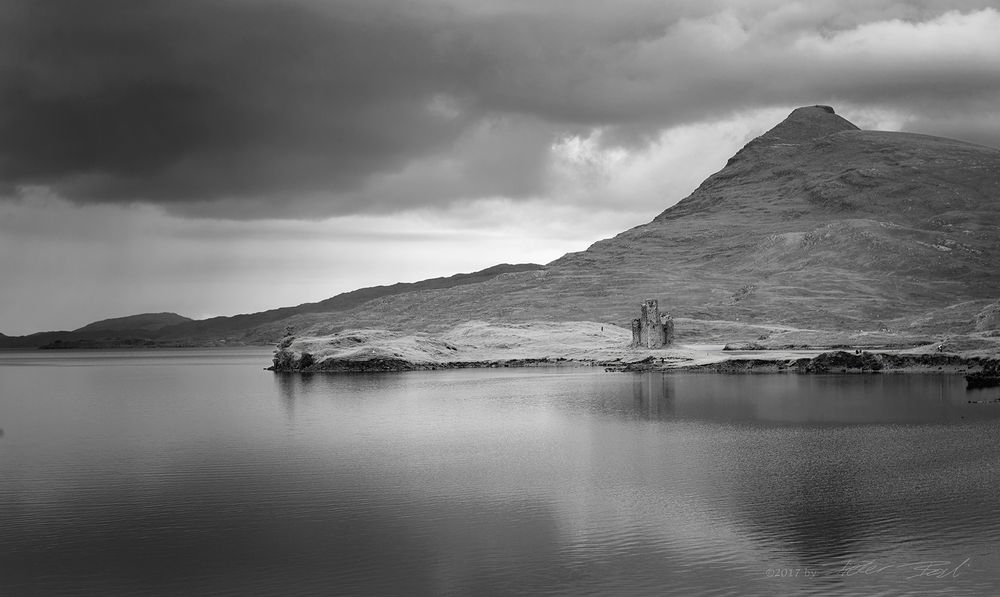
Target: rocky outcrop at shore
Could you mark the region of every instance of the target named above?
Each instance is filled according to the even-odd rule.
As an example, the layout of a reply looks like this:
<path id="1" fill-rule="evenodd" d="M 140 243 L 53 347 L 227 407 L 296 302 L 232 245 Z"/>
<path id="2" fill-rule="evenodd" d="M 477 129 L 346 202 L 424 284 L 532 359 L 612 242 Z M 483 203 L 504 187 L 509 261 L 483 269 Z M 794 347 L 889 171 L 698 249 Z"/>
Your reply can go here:
<path id="1" fill-rule="evenodd" d="M 376 358 L 364 360 L 331 359 L 318 363 L 312 362 L 304 366 L 300 363 L 274 365 L 268 369 L 276 372 L 293 373 L 370 373 L 472 368 L 509 368 L 551 366 L 582 363 L 560 358 L 516 359 L 487 360 L 483 361 L 459 361 L 435 363 L 415 363 L 403 359 Z"/>
<path id="2" fill-rule="evenodd" d="M 736 359 L 682 368 L 692 370 L 703 370 L 725 373 L 756 373 L 791 372 L 808 374 L 837 373 L 865 373 L 906 371 L 945 372 L 966 372 L 973 374 L 997 375 L 1000 368 L 1000 359 L 981 357 L 965 357 L 953 354 L 929 353 L 905 354 L 880 353 L 864 351 L 831 351 L 809 358 L 776 360 L 764 358 Z"/>

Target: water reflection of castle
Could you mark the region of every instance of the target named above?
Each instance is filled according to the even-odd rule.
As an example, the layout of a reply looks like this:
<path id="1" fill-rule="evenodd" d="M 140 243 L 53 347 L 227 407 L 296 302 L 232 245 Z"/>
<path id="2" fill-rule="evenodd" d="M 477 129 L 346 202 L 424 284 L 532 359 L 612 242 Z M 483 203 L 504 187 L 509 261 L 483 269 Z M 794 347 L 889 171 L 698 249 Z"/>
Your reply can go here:
<path id="1" fill-rule="evenodd" d="M 633 401 L 633 408 L 636 415 L 643 419 L 656 420 L 671 418 L 675 412 L 675 407 L 673 385 L 673 380 L 670 375 L 659 372 L 649 372 L 635 376 L 632 387 Z"/>

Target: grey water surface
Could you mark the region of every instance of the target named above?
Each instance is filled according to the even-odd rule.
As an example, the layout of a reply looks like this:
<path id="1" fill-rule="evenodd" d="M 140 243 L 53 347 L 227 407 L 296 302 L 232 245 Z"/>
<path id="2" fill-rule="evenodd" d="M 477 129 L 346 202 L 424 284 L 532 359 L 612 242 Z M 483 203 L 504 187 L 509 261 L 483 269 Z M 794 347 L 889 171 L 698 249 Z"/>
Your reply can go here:
<path id="1" fill-rule="evenodd" d="M 207 595 L 1000 595 L 1000 403 L 983 402 L 1000 397 L 1000 389 L 966 392 L 961 375 L 798 375 L 622 374 L 591 368 L 451 370 L 372 375 L 278 375 L 263 370 L 271 353 L 265 349 L 0 352 L 0 596 Z"/>

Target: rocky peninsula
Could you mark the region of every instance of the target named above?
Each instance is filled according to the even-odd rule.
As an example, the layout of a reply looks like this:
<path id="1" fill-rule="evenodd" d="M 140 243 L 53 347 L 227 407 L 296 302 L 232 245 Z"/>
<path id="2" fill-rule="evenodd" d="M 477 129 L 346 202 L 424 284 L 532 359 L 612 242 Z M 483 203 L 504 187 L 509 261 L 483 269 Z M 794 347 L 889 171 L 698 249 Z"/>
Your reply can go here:
<path id="1" fill-rule="evenodd" d="M 989 382 L 1000 379 L 1000 337 L 988 335 L 937 338 L 888 332 L 860 332 L 852 334 L 722 322 L 680 319 L 677 327 L 685 331 L 681 341 L 656 349 L 632 346 L 630 330 L 613 324 L 593 322 L 533 322 L 506 324 L 472 321 L 433 333 L 425 332 L 408 333 L 369 329 L 347 330 L 327 335 L 296 335 L 291 331 L 278 343 L 270 371 L 308 373 L 318 372 L 357 373 L 443 369 L 548 366 L 597 366 L 609 371 L 677 370 L 731 373 L 956 373 Z M 718 342 L 725 335 L 743 337 L 756 334 L 756 341 Z"/>

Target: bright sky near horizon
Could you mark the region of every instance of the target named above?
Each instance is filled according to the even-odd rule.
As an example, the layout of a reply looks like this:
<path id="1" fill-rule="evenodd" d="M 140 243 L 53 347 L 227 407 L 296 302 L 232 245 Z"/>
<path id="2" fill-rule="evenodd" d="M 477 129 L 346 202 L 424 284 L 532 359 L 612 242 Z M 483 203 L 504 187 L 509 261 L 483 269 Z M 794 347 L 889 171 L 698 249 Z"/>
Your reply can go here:
<path id="1" fill-rule="evenodd" d="M 1000 147 L 1000 17 L 994 0 L 713 1 L 483 0 L 89 0 L 9 0 L 0 7 L 0 332 L 10 335 L 79 327 L 96 319 L 171 310 L 197 319 L 317 301 L 354 288 L 474 271 L 500 262 L 545 262 L 646 221 L 684 197 L 751 138 L 771 128 L 798 105 L 827 104 L 862 128 L 921 132 Z"/>

